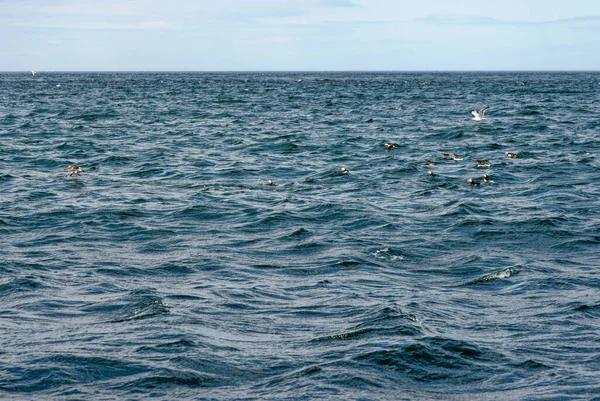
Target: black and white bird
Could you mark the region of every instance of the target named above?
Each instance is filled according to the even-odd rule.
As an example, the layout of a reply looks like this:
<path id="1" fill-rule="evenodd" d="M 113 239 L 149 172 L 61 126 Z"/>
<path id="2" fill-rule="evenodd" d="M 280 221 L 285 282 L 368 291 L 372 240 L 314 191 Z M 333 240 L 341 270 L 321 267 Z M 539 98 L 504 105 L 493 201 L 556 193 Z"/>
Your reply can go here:
<path id="1" fill-rule="evenodd" d="M 389 152 L 394 149 L 399 148 L 399 145 L 395 143 L 385 143 L 386 148 L 386 152 Z"/>
<path id="2" fill-rule="evenodd" d="M 478 111 L 474 110 L 471 112 L 475 118 L 472 119 L 478 121 L 486 119 L 484 116 L 486 111 L 489 109 L 489 106 L 487 106 L 482 109 Z"/>
<path id="3" fill-rule="evenodd" d="M 437 174 L 432 171 L 428 171 L 428 176 L 434 178 L 432 177 L 437 177 Z"/>
<path id="4" fill-rule="evenodd" d="M 466 181 L 468 182 L 470 186 L 479 186 L 480 184 L 480 182 L 472 179 L 470 178 Z"/>
<path id="5" fill-rule="evenodd" d="M 86 171 L 83 168 L 77 165 L 71 165 L 65 168 L 66 171 L 71 171 L 70 177 L 76 177 L 80 174 L 79 173 Z"/>
<path id="6" fill-rule="evenodd" d="M 342 175 L 343 174 L 348 174 L 349 172 L 349 170 L 345 167 L 343 167 L 340 170 Z"/>
<path id="7" fill-rule="evenodd" d="M 504 152 L 507 157 L 512 158 L 517 158 L 518 156 L 518 154 L 516 153 L 508 152 Z"/>
<path id="8" fill-rule="evenodd" d="M 491 183 L 495 182 L 487 175 L 485 173 L 483 176 L 485 184 L 486 183 Z"/>
<path id="9" fill-rule="evenodd" d="M 489 162 L 483 161 L 478 159 L 479 160 L 476 160 L 477 163 L 477 167 L 483 167 L 487 168 L 491 167 L 491 164 Z"/>

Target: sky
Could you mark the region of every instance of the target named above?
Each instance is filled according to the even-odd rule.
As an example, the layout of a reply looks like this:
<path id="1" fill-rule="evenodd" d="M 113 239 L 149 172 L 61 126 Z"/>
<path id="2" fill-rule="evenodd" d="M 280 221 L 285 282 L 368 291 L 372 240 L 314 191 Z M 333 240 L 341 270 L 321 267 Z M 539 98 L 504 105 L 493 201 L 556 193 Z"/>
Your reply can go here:
<path id="1" fill-rule="evenodd" d="M 0 0 L 0 71 L 311 71 L 384 70 L 389 71 L 462 70 L 600 70 L 600 0 L 502 0 L 498 1 L 444 0 Z"/>

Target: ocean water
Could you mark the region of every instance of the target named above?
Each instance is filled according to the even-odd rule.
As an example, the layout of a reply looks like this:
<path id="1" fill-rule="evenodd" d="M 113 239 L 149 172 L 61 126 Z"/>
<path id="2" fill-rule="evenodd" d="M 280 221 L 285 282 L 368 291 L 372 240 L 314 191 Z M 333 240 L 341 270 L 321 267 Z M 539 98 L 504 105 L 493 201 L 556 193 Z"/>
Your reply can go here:
<path id="1" fill-rule="evenodd" d="M 13 400 L 266 400 L 472 400 L 563 400 L 600 398 L 600 73 L 40 73 L 0 73 L 0 399 Z M 473 121 L 470 111 L 490 105 L 484 121 Z M 64 169 L 73 163 L 86 170 L 74 179 Z M 442 153 L 460 153 L 462 162 L 443 157 Z M 396 142 L 400 147 L 386 153 L 384 143 Z M 492 168 L 478 168 L 475 160 L 490 161 Z M 469 187 L 468 177 L 481 181 L 481 186 Z M 504 152 L 518 152 L 517 159 L 507 158 Z M 484 172 L 495 181 L 485 185 Z"/>

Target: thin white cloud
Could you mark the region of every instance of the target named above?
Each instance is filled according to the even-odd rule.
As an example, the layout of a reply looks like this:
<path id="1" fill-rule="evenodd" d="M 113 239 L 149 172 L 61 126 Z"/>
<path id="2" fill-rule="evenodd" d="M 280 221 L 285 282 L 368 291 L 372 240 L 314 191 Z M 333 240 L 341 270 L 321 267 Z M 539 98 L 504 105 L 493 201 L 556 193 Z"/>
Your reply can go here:
<path id="1" fill-rule="evenodd" d="M 70 0 L 61 0 L 50 2 L 40 2 L 34 7 L 29 6 L 30 13 L 66 16 L 72 15 L 83 16 L 101 16 L 126 17 L 143 15 L 145 11 L 144 3 L 140 0 L 118 1 L 120 0 L 104 0 L 92 2 L 86 2 Z"/>
<path id="2" fill-rule="evenodd" d="M 415 19 L 418 21 L 431 24 L 446 25 L 552 25 L 575 26 L 600 26 L 600 16 L 589 16 L 568 18 L 543 21 L 536 21 L 532 20 L 526 21 L 518 21 L 502 20 L 490 17 L 482 16 L 451 14 L 446 14 L 442 15 L 438 14 Z"/>
<path id="3" fill-rule="evenodd" d="M 361 7 L 360 5 L 352 1 L 344 0 L 324 0 L 323 2 L 323 6 L 326 7 L 337 7 L 346 8 Z"/>
<path id="4" fill-rule="evenodd" d="M 48 23 L 7 22 L 3 26 L 10 27 L 17 27 L 33 29 L 46 29 L 69 30 L 102 31 L 137 31 L 141 30 L 164 31 L 168 31 L 181 30 L 182 28 L 171 24 L 165 21 L 144 21 L 140 22 L 114 23 L 62 23 L 58 24 Z"/>
<path id="5" fill-rule="evenodd" d="M 582 26 L 600 26 L 600 16 L 588 16 L 584 17 L 578 17 L 562 19 L 552 20 L 550 21 L 540 22 L 537 24 L 550 24 L 559 25 Z"/>
<path id="6" fill-rule="evenodd" d="M 127 29 L 140 30 L 173 30 L 177 29 L 166 21 L 148 21 L 132 24 Z"/>
<path id="7" fill-rule="evenodd" d="M 448 14 L 443 15 L 439 14 L 416 19 L 418 21 L 432 24 L 451 25 L 492 25 L 503 24 L 504 22 L 491 17 L 477 16 L 466 15 Z"/>

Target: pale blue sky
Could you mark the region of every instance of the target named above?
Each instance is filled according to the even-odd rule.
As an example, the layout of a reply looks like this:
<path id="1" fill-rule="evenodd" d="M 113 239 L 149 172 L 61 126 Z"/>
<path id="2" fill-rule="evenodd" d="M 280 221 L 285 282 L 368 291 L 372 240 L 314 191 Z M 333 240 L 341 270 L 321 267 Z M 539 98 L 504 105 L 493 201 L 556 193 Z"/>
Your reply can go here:
<path id="1" fill-rule="evenodd" d="M 176 0 L 0 0 L 0 71 L 36 70 L 41 71 L 165 70 L 190 71 L 240 70 L 600 70 L 600 0 L 501 0 L 493 1 L 453 0 Z"/>

